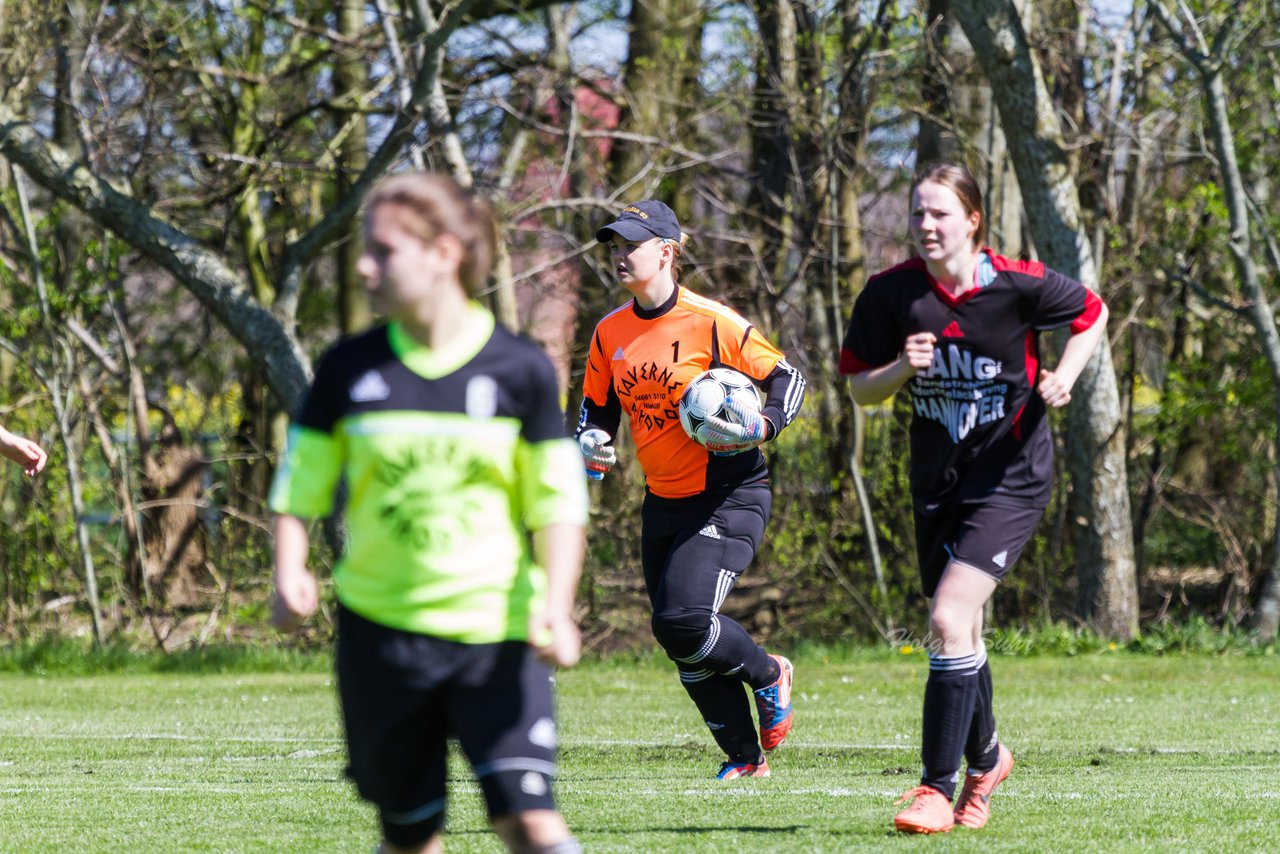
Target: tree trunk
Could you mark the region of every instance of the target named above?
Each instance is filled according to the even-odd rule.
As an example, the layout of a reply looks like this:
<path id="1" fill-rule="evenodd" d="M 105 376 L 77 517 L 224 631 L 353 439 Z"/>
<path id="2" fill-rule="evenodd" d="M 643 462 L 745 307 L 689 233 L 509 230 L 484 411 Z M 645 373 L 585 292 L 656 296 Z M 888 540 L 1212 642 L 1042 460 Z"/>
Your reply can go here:
<path id="1" fill-rule="evenodd" d="M 1014 5 L 1006 0 L 953 0 L 953 7 L 987 77 L 996 100 L 1025 205 L 1033 239 L 1041 257 L 1049 266 L 1095 288 L 1099 287 L 1090 244 L 1081 227 L 1077 194 L 1064 150 L 1061 131 L 1045 82 Z M 1078 395 L 1067 416 L 1067 469 L 1071 475 L 1073 516 L 1077 522 L 1078 616 L 1106 636 L 1126 639 L 1138 633 L 1138 600 L 1120 404 L 1109 343 L 1105 338 L 1077 382 Z"/>
<path id="2" fill-rule="evenodd" d="M 368 191 L 415 141 L 414 134 L 439 89 L 439 59 L 449 36 L 471 11 L 474 0 L 458 0 L 442 18 L 418 21 L 421 57 L 403 108 L 396 114 L 385 137 L 370 156 L 367 167 L 310 230 L 284 247 L 275 284 L 275 303 L 269 308 L 258 301 L 242 276 L 219 255 L 203 247 L 198 240 L 167 223 L 80 160 L 40 136 L 31 121 L 19 116 L 8 104 L 0 104 L 0 155 L 23 167 L 34 180 L 63 201 L 68 202 L 168 271 L 228 329 L 259 368 L 285 411 L 297 411 L 310 381 L 310 361 L 294 336 L 293 324 L 303 269 L 344 234 Z M 414 4 L 419 15 L 434 16 L 428 4 Z"/>
<path id="3" fill-rule="evenodd" d="M 972 46 L 962 31 L 954 29 L 949 0 L 929 0 L 929 26 L 925 36 L 929 60 L 923 74 L 922 93 L 927 113 L 921 117 L 917 153 L 917 165 L 935 162 L 954 162 L 968 164 L 979 184 L 984 199 L 988 243 L 1003 254 L 1018 258 L 1024 251 L 1022 229 L 1022 203 L 1004 133 L 989 84 L 980 76 Z"/>
<path id="4" fill-rule="evenodd" d="M 924 112 L 921 116 L 916 148 L 917 166 L 937 162 L 964 162 L 965 158 L 960 141 L 955 131 L 954 106 L 951 94 L 954 83 L 951 74 L 956 53 L 971 53 L 959 50 L 953 39 L 960 34 L 953 34 L 951 17 L 949 13 L 950 0 L 928 0 L 923 38 L 926 54 L 922 70 L 921 94 Z"/>
<path id="5" fill-rule="evenodd" d="M 367 327 L 372 320 L 367 291 L 356 269 L 356 263 L 362 250 L 360 224 L 353 219 L 346 230 L 346 237 L 337 243 L 335 256 L 337 283 L 338 313 L 341 331 L 345 334 L 352 334 Z M 361 0 L 341 0 L 338 17 L 339 31 L 350 41 L 334 62 L 334 78 L 335 102 L 357 105 L 369 86 L 367 60 L 355 46 L 365 25 L 365 1 Z M 353 107 L 352 112 L 341 114 L 344 134 L 341 146 L 341 160 L 336 173 L 339 195 L 349 192 L 356 177 L 363 172 L 368 163 L 368 121 L 362 110 Z"/>
<path id="6" fill-rule="evenodd" d="M 291 409 L 299 405 L 309 382 L 309 361 L 293 334 L 277 317 L 256 301 L 240 276 L 223 259 L 199 244 L 196 240 L 155 216 L 148 208 L 122 192 L 40 136 L 30 122 L 21 119 L 0 104 L 0 154 L 23 167 L 32 178 L 56 196 L 76 206 L 97 223 L 108 228 L 170 273 L 205 305 L 244 346 L 248 356 L 260 364 L 283 405 Z"/>
<path id="7" fill-rule="evenodd" d="M 1153 0 L 1151 10 L 1173 37 L 1185 59 L 1195 68 L 1203 84 L 1206 112 L 1230 224 L 1228 247 L 1247 306 L 1245 314 L 1253 325 L 1271 374 L 1275 422 L 1280 427 L 1280 331 L 1277 327 L 1273 308 L 1265 292 L 1253 257 L 1246 192 L 1237 157 L 1229 115 L 1223 69 L 1226 63 L 1225 53 L 1232 40 L 1231 31 L 1240 19 L 1229 15 L 1223 22 L 1222 30 L 1213 36 L 1212 48 L 1194 19 L 1184 13 L 1177 27 L 1161 1 Z M 1256 620 L 1260 636 L 1264 640 L 1274 639 L 1280 629 L 1280 531 L 1269 532 L 1272 548 L 1267 579 L 1261 587 Z M 1276 493 L 1272 499 L 1280 502 L 1280 432 L 1278 428 L 1274 456 Z"/>
<path id="8" fill-rule="evenodd" d="M 701 66 L 702 25 L 706 12 L 696 0 L 634 0 L 630 7 L 628 56 L 623 74 L 626 100 L 618 129 L 659 140 L 687 139 L 685 121 L 690 105 L 698 104 L 696 75 Z M 671 206 L 682 223 L 691 220 L 691 200 L 678 191 L 679 177 L 660 171 L 669 159 L 651 143 L 616 139 L 611 152 L 609 171 L 613 188 L 634 184 L 634 190 L 624 193 L 625 199 L 660 198 Z"/>
<path id="9" fill-rule="evenodd" d="M 760 294 L 781 277 L 780 260 L 784 258 L 790 224 L 788 214 L 794 153 L 792 149 L 794 120 L 789 112 L 796 106 L 792 100 L 796 93 L 796 63 L 797 45 L 796 20 L 786 0 L 758 0 L 755 4 L 756 27 L 762 36 L 757 63 L 750 120 L 751 140 L 751 179 L 746 206 L 755 220 L 754 230 L 759 236 L 757 252 L 761 260 L 754 268 L 773 281 L 756 281 L 751 291 Z"/>
<path id="10" fill-rule="evenodd" d="M 170 421 L 162 430 L 147 466 L 147 480 L 142 491 L 143 532 L 147 555 L 144 565 L 147 573 L 146 588 L 155 593 L 162 604 L 183 607 L 196 606 L 200 601 L 198 575 L 203 572 L 206 560 L 204 527 L 199 512 L 203 494 L 204 460 L 200 449 L 184 443 L 177 427 Z"/>

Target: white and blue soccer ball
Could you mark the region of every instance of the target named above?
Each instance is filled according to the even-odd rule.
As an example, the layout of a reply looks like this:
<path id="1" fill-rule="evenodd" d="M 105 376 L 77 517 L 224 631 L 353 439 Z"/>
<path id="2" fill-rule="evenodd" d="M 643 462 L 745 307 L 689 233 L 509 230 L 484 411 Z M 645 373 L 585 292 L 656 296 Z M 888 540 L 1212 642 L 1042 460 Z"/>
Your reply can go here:
<path id="1" fill-rule="evenodd" d="M 758 412 L 761 405 L 757 388 L 745 374 L 733 369 L 721 367 L 708 370 L 693 378 L 687 385 L 680 399 L 678 409 L 680 423 L 687 434 L 700 445 L 705 445 L 707 441 L 703 434 L 703 429 L 709 416 L 737 423 L 737 418 L 724 407 L 725 400 L 732 395 Z"/>

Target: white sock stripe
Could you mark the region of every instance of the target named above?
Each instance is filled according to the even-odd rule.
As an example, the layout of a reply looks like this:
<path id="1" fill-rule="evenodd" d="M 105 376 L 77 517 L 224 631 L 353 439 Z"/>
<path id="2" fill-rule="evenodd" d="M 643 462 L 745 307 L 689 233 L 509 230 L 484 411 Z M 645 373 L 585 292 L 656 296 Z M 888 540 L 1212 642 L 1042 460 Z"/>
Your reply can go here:
<path id="1" fill-rule="evenodd" d="M 681 679 L 682 683 L 694 683 L 706 680 L 714 675 L 714 671 L 707 669 L 696 671 L 688 671 L 682 670 L 678 671 Z"/>
<path id="2" fill-rule="evenodd" d="M 541 773 L 551 777 L 556 776 L 556 766 L 552 763 L 537 759 L 516 757 L 507 759 L 501 759 L 475 766 L 474 771 L 475 776 L 479 778 L 503 771 L 521 770 Z"/>
<path id="3" fill-rule="evenodd" d="M 383 819 L 393 824 L 402 825 L 409 825 L 421 822 L 445 809 L 446 798 L 439 798 L 416 809 L 406 812 L 395 812 L 385 811 L 381 813 Z"/>
<path id="4" fill-rule="evenodd" d="M 975 670 L 976 652 L 964 656 L 948 657 L 929 655 L 929 666 L 931 671 L 950 672 L 964 670 Z"/>
<path id="5" fill-rule="evenodd" d="M 542 854 L 582 854 L 583 850 L 580 843 L 574 838 L 570 838 L 539 849 Z"/>

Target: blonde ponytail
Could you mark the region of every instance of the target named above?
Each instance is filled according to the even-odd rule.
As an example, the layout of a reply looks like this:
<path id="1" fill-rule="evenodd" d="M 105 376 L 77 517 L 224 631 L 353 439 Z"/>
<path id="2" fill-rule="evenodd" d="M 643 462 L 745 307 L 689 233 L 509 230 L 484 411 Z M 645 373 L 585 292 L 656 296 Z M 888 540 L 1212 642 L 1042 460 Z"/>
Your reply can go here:
<path id="1" fill-rule="evenodd" d="M 683 252 L 685 246 L 689 239 L 689 235 L 685 232 L 681 231 L 679 240 L 664 238 L 664 242 L 671 246 L 673 251 L 672 270 L 672 277 L 673 281 L 679 284 L 682 270 L 679 260 Z"/>

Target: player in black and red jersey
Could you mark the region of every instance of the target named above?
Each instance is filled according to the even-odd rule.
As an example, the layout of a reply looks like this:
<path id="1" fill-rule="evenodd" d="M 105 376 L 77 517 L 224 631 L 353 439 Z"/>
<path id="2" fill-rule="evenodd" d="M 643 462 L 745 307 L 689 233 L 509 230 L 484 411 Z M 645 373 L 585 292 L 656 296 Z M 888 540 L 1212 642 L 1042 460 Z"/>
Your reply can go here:
<path id="1" fill-rule="evenodd" d="M 723 780 L 770 775 L 764 752 L 780 745 L 791 729 L 792 663 L 759 647 L 743 627 L 718 611 L 759 547 L 771 508 L 767 466 L 758 445 L 773 438 L 794 419 L 804 397 L 805 379 L 757 329 L 725 305 L 697 295 L 678 284 L 678 260 L 686 239 L 673 212 L 660 201 L 632 203 L 596 234 L 597 240 L 610 246 L 614 274 L 634 298 L 604 317 L 595 328 L 586 367 L 578 435 L 588 469 L 602 475 L 616 462 L 612 441 L 625 414 L 647 483 L 642 513 L 642 558 L 655 638 L 676 664 L 682 682 L 727 759 L 716 776 Z M 730 403 L 740 423 L 725 423 L 720 440 L 704 448 L 688 437 L 678 421 L 677 406 L 685 385 L 704 370 L 725 365 L 749 376 L 767 397 L 760 411 Z M 759 717 L 758 740 L 743 683 L 753 690 Z"/>
<path id="2" fill-rule="evenodd" d="M 944 163 L 925 170 L 913 185 L 909 230 L 918 256 L 872 278 L 856 302 L 840 355 L 840 371 L 851 376 L 852 393 L 860 406 L 882 402 L 904 386 L 912 396 L 911 483 L 923 593 L 930 598 L 930 671 L 925 690 L 922 753 L 924 771 L 920 785 L 902 796 L 914 801 L 894 819 L 896 829 L 908 832 L 946 832 L 956 823 L 977 828 L 987 823 L 990 794 L 1012 769 L 1013 755 L 997 738 L 992 707 L 992 683 L 982 636 L 983 607 L 1028 542 L 1050 498 L 1053 450 L 1045 406 L 1066 406 L 1073 385 L 1103 336 L 1108 312 L 1099 297 L 1083 285 L 1036 262 L 1010 261 L 985 248 L 981 192 L 965 168 Z M 1038 332 L 1069 326 L 1072 333 L 1055 368 L 1041 366 Z M 955 808 L 952 799 L 962 756 L 969 768 Z"/>

